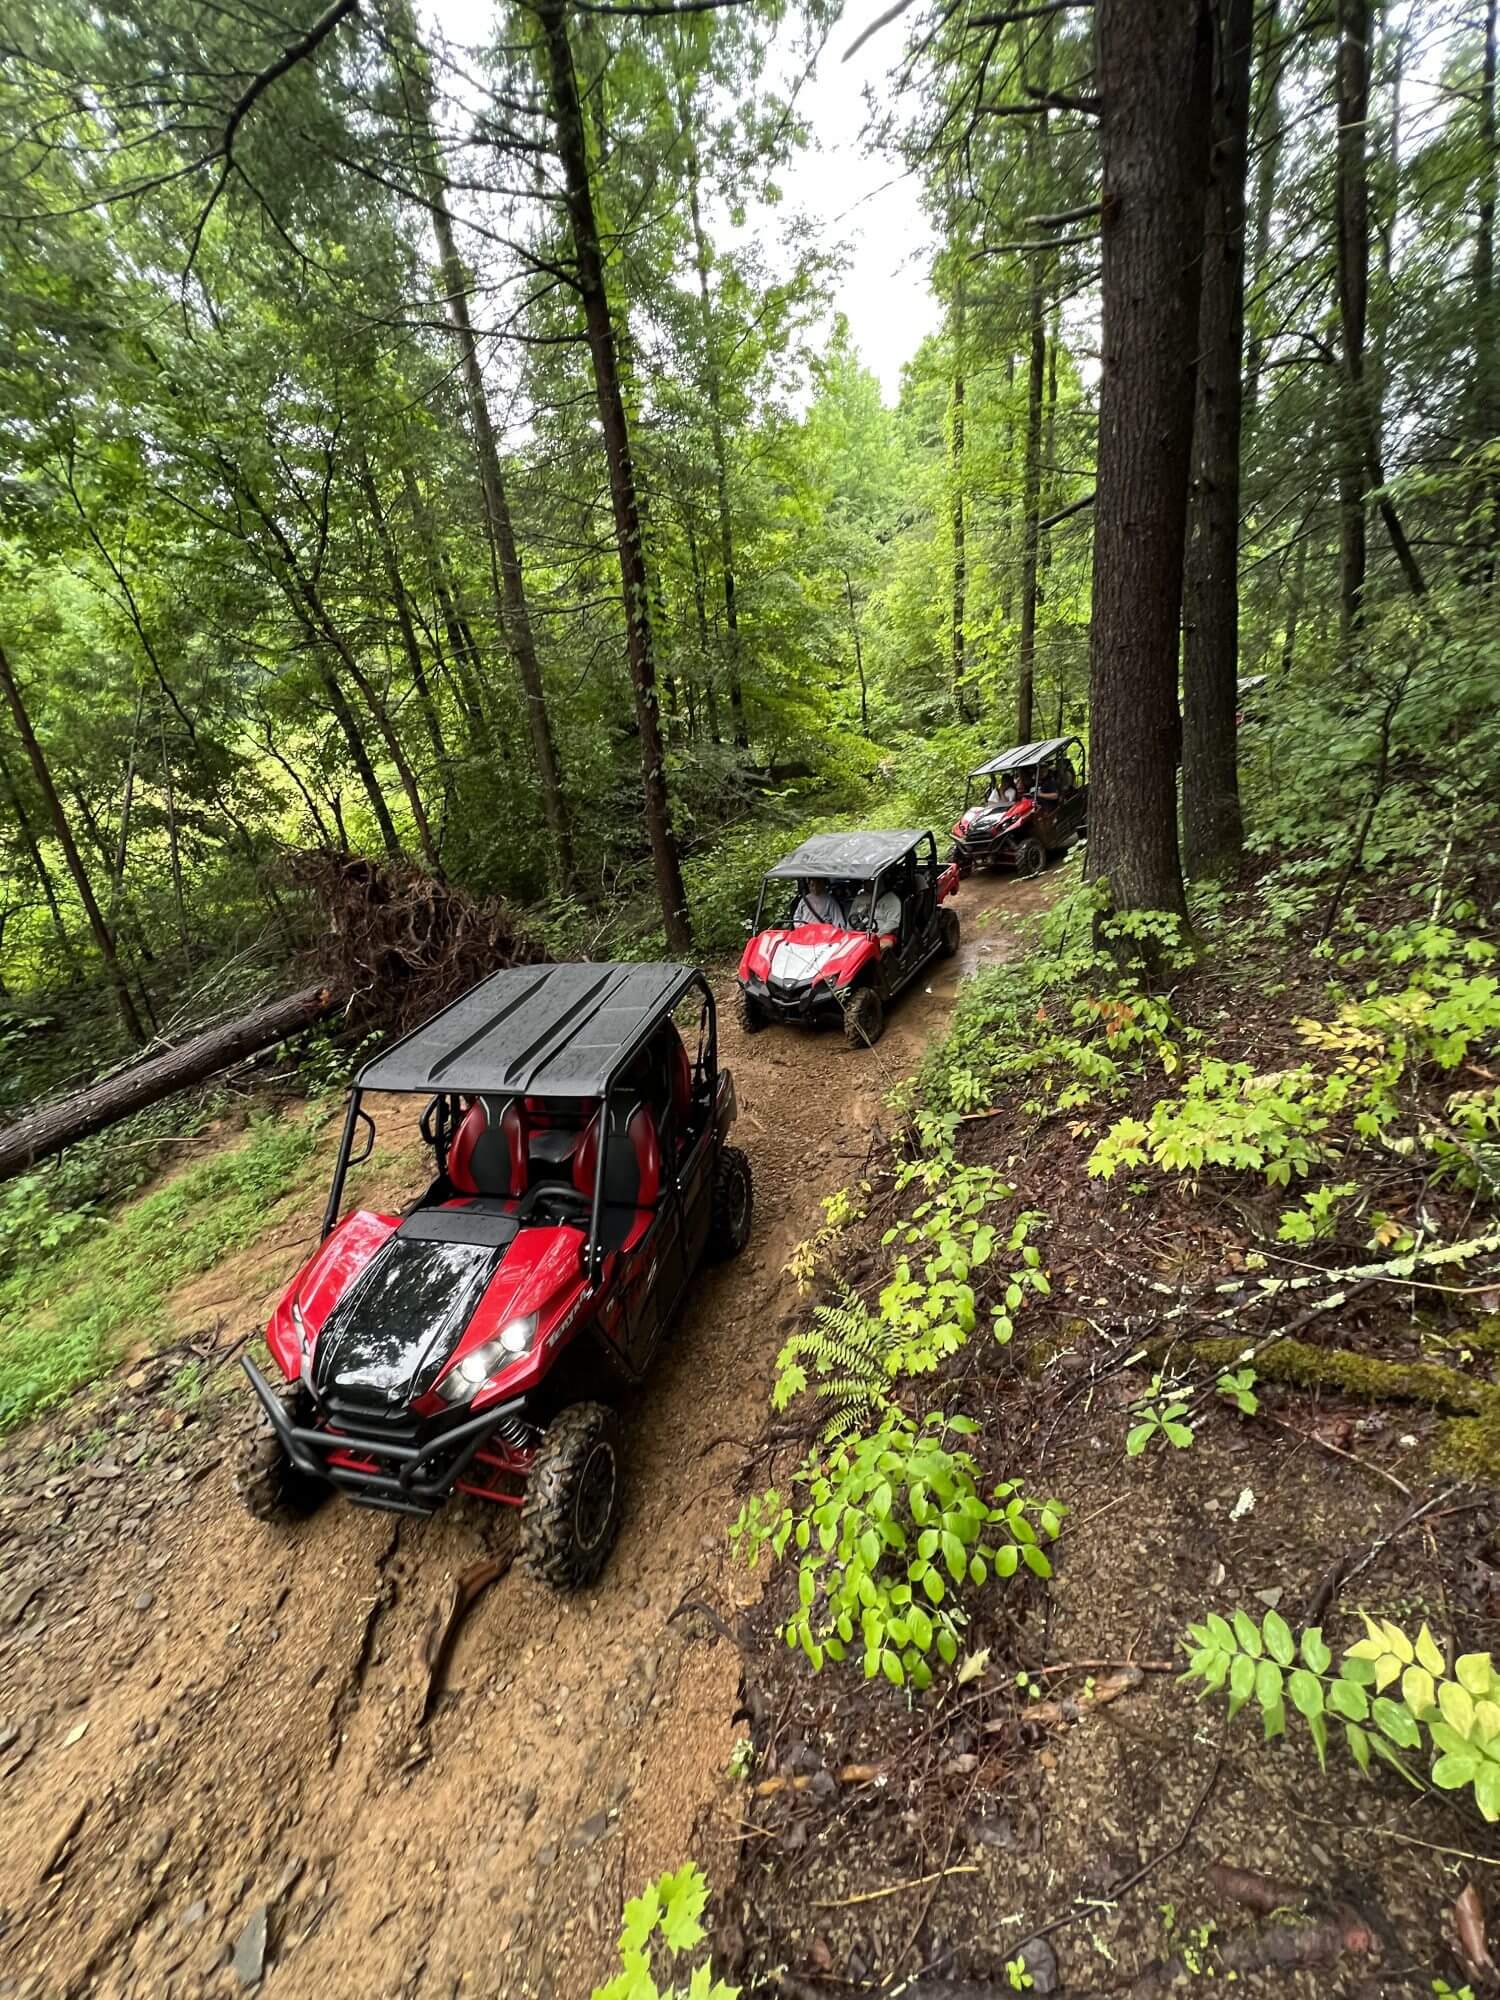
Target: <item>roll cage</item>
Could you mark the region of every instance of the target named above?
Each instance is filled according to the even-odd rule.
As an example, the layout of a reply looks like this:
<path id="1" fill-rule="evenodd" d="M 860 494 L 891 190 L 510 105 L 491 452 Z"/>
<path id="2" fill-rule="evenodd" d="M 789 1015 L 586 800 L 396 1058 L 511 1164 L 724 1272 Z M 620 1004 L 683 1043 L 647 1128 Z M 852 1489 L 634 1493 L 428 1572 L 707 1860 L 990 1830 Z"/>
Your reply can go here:
<path id="1" fill-rule="evenodd" d="M 975 802 L 975 785 L 979 783 L 979 800 L 983 799 L 993 781 L 1006 773 L 1031 773 L 1030 782 L 1022 791 L 1021 796 L 1034 794 L 1042 765 L 1065 755 L 1075 762 L 1076 790 L 1086 789 L 1087 777 L 1086 751 L 1079 736 L 1040 741 L 1012 748 L 967 774 L 962 810 L 967 811 Z"/>
<path id="2" fill-rule="evenodd" d="M 687 995 L 696 991 L 702 998 L 696 1055 L 690 1056 L 692 1078 L 690 1098 L 711 1128 L 715 1120 L 718 1072 L 716 1005 L 706 978 L 697 968 L 676 968 L 680 976 L 641 1013 L 638 1027 L 619 1041 L 598 1072 L 598 1088 L 582 1094 L 584 1103 L 598 1103 L 600 1130 L 583 1263 L 590 1277 L 598 1274 L 606 1254 L 602 1230 L 607 1159 L 613 1147 L 630 1143 L 622 1131 L 612 1132 L 609 1114 L 616 1088 Z M 361 1099 L 373 1089 L 385 1094 L 427 1097 L 418 1127 L 435 1150 L 440 1177 L 446 1174 L 448 1148 L 458 1124 L 456 1098 L 472 1094 L 504 1099 L 529 1097 L 578 1103 L 580 1094 L 520 1089 L 514 1080 L 497 1081 L 492 1091 L 466 1075 L 467 1088 L 432 1091 L 371 1083 L 414 1038 L 409 1037 L 366 1068 L 352 1088 L 320 1234 L 325 1240 L 337 1226 L 348 1169 L 370 1157 L 377 1127 Z M 369 1137 L 362 1153 L 353 1151 L 361 1124 Z"/>
<path id="3" fill-rule="evenodd" d="M 820 869 L 820 853 L 811 842 L 775 864 L 762 878 L 751 934 L 761 934 L 767 896 L 776 882 L 787 884 L 796 898 L 801 892 L 798 886 L 804 880 L 824 879 L 841 889 L 869 889 L 869 912 L 864 922 L 847 924 L 849 931 L 875 934 L 875 909 L 887 880 L 896 876 L 910 858 L 915 873 L 928 868 L 934 892 L 941 873 L 934 834 L 928 830 L 901 845 L 862 861 L 853 855 L 839 867 L 840 853 L 831 840 L 828 845 L 826 874 Z"/>

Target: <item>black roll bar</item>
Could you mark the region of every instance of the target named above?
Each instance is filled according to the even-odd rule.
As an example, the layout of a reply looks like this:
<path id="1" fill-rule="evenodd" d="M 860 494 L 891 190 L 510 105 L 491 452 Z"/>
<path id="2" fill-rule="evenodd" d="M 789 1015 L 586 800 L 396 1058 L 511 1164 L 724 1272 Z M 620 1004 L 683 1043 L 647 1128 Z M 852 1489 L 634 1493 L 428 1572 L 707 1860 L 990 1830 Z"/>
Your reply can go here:
<path id="1" fill-rule="evenodd" d="M 323 1220 L 321 1235 L 326 1239 L 337 1223 L 344 1184 L 351 1156 L 354 1137 L 360 1115 L 361 1091 L 356 1087 L 351 1090 L 350 1099 L 335 1165 L 333 1180 Z"/>

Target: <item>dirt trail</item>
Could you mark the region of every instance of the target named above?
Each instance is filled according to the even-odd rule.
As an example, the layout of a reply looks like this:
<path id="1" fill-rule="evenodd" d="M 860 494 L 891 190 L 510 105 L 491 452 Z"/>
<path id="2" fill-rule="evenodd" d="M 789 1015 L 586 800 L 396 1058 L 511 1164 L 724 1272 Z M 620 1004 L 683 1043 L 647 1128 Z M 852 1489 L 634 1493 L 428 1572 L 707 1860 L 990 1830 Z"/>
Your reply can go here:
<path id="1" fill-rule="evenodd" d="M 738 1692 L 738 1656 L 667 1619 L 682 1598 L 733 1595 L 724 1536 L 738 1451 L 709 1441 L 753 1437 L 794 1300 L 780 1267 L 818 1218 L 817 1199 L 860 1169 L 886 1092 L 945 1022 L 961 973 L 1009 955 L 1009 915 L 1044 903 L 1052 884 L 978 879 L 959 894 L 965 945 L 903 997 L 877 1050 L 853 1054 L 837 1036 L 774 1031 L 746 1041 L 724 1008 L 720 1033 L 757 1179 L 752 1245 L 733 1267 L 708 1274 L 628 1415 L 630 1497 L 622 1536 L 599 1588 L 577 1600 L 556 1597 L 514 1569 L 479 1602 L 462 1629 L 438 1712 L 423 1725 L 422 1637 L 456 1574 L 514 1540 L 510 1513 L 467 1501 L 424 1523 L 332 1505 L 287 1537 L 253 1524 L 234 1502 L 219 1449 L 244 1410 L 237 1394 L 177 1432 L 148 1404 L 134 1446 L 59 1473 L 41 1457 L 42 1425 L 13 1445 L 0 1471 L 0 1994 L 47 2000 L 233 1994 L 254 1983 L 273 2000 L 343 1995 L 579 2000 L 607 1970 L 623 1898 L 694 1851 L 694 1822 L 722 1796 Z M 243 1274 L 247 1311 L 260 1315 L 267 1259 L 250 1252 Z M 227 1290 L 224 1266 L 202 1283 L 206 1295 Z"/>

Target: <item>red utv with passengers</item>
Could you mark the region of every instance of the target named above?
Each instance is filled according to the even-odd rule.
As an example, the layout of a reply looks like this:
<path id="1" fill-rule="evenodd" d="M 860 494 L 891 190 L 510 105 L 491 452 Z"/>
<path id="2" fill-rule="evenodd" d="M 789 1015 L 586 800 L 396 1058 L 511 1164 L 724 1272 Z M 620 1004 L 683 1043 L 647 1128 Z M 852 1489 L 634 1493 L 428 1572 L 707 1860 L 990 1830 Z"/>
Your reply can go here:
<path id="1" fill-rule="evenodd" d="M 969 773 L 962 811 L 952 830 L 955 841 L 949 856 L 965 879 L 979 866 L 1014 868 L 1021 877 L 1041 874 L 1049 858 L 1083 835 L 1087 816 L 1086 762 L 1082 740 L 1075 736 L 1015 746 Z"/>
<path id="2" fill-rule="evenodd" d="M 727 1141 L 737 1108 L 731 1076 L 717 1067 L 716 1008 L 703 974 L 685 965 L 577 964 L 521 967 L 496 973 L 366 1066 L 353 1087 L 318 1250 L 292 1281 L 271 1319 L 266 1340 L 283 1382 L 273 1386 L 247 1358 L 245 1365 L 264 1415 L 236 1479 L 244 1503 L 261 1520 L 301 1514 L 333 1487 L 361 1505 L 430 1516 L 456 1491 L 521 1508 L 522 1549 L 530 1567 L 555 1586 L 580 1586 L 598 1575 L 617 1531 L 621 1504 L 619 1392 L 641 1381 L 703 1259 L 734 1256 L 748 1240 L 753 1199 L 749 1160 Z M 371 1093 L 409 1100 L 433 1161 L 429 1187 L 399 1214 L 358 1207 L 339 1220 L 346 1176 L 374 1147 Z"/>
<path id="3" fill-rule="evenodd" d="M 763 880 L 750 938 L 738 968 L 740 1024 L 751 1034 L 773 1021 L 811 1023 L 839 1018 L 851 1047 L 873 1046 L 883 1031 L 887 1005 L 937 956 L 953 956 L 959 945 L 959 916 L 942 905 L 958 889 L 959 870 L 939 865 L 933 834 L 907 830 L 814 836 L 772 866 Z"/>

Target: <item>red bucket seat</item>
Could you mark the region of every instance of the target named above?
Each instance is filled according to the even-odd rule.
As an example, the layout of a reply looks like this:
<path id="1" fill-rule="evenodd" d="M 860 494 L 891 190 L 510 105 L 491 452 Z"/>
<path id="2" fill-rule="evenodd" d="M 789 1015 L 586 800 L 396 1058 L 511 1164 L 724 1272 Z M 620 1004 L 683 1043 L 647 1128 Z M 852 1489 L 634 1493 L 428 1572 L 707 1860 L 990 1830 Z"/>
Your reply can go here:
<path id="1" fill-rule="evenodd" d="M 645 1102 L 637 1102 L 627 1114 L 620 1105 L 608 1107 L 608 1141 L 606 1145 L 601 1232 L 605 1250 L 627 1249 L 640 1239 L 650 1224 L 661 1189 L 661 1150 L 656 1122 Z M 573 1157 L 573 1186 L 593 1200 L 600 1140 L 606 1114 L 602 1109 L 588 1126 Z"/>
<path id="2" fill-rule="evenodd" d="M 471 1103 L 460 1122 L 449 1149 L 447 1164 L 448 1181 L 459 1195 L 519 1199 L 528 1185 L 528 1136 L 526 1120 L 517 1101 L 478 1097 Z"/>

